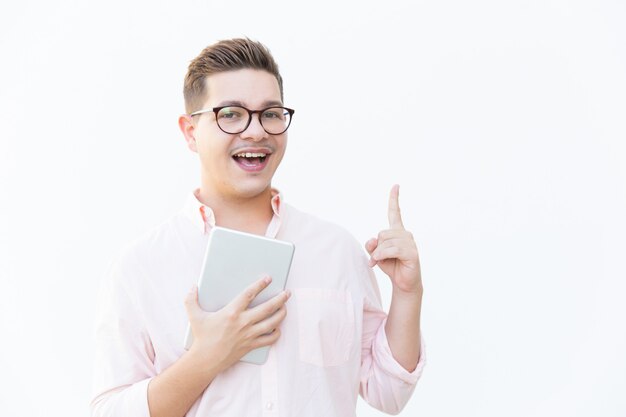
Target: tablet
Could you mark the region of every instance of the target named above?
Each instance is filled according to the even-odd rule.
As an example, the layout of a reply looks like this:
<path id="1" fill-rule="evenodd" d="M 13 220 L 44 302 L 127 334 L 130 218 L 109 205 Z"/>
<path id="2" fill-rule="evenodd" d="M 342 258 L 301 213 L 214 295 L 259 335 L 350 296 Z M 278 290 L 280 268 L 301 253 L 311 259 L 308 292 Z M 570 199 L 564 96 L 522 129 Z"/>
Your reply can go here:
<path id="1" fill-rule="evenodd" d="M 266 274 L 272 277 L 271 283 L 259 293 L 249 306 L 251 308 L 268 300 L 283 291 L 285 287 L 295 247 L 293 243 L 278 240 L 266 237 L 215 226 L 211 230 L 198 283 L 198 298 L 200 307 L 204 310 L 212 312 L 220 309 L 226 305 L 250 285 Z M 264 346 L 251 351 L 242 357 L 241 361 L 258 364 L 265 363 L 270 346 Z M 189 349 L 193 342 L 193 335 L 188 323 L 184 344 L 185 349 Z"/>

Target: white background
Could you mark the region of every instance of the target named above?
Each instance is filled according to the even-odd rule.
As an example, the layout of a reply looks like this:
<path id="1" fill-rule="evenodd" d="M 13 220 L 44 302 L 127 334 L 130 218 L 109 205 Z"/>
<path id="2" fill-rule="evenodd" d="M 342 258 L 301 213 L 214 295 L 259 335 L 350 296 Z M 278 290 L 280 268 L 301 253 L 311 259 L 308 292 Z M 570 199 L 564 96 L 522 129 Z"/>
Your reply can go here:
<path id="1" fill-rule="evenodd" d="M 403 415 L 436 416 L 626 416 L 626 308 L 625 297 L 626 167 L 626 4 L 619 1 L 504 1 L 330 2 L 210 2 L 192 1 L 92 2 L 4 1 L 0 7 L 0 416 L 87 416 L 93 347 L 91 329 L 97 285 L 122 246 L 179 210 L 187 193 L 198 184 L 198 164 L 177 128 L 177 117 L 183 111 L 182 84 L 187 65 L 208 43 L 234 36 L 248 36 L 270 46 L 285 79 L 286 103 L 296 109 L 287 154 L 274 182 L 292 205 L 347 227 L 362 243 L 387 225 L 386 208 L 389 188 L 397 181 L 405 224 L 415 235 L 420 253 L 425 291 L 422 328 L 427 341 L 428 367 Z M 388 277 L 378 274 L 385 302 L 389 303 Z M 382 415 L 359 401 L 359 416 Z"/>

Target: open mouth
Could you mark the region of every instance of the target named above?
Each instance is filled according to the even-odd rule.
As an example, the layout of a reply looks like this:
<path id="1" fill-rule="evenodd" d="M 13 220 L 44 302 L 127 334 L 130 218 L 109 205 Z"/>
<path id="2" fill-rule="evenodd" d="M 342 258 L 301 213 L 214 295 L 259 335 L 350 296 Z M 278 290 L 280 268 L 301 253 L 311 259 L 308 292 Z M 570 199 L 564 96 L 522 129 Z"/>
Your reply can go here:
<path id="1" fill-rule="evenodd" d="M 261 153 L 241 152 L 243 153 L 236 154 L 232 157 L 239 166 L 243 169 L 247 171 L 257 171 L 262 170 L 265 166 L 268 159 L 271 154 L 267 153 Z"/>

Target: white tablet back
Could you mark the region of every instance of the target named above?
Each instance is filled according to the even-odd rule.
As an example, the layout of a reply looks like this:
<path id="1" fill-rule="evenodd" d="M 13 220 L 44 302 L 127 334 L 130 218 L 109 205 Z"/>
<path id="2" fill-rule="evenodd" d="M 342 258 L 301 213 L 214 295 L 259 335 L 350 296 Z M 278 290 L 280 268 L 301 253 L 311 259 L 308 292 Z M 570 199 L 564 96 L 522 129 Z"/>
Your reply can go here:
<path id="1" fill-rule="evenodd" d="M 292 243 L 215 226 L 211 231 L 198 284 L 198 297 L 201 308 L 206 311 L 216 311 L 222 308 L 242 292 L 245 288 L 265 275 L 272 276 L 272 281 L 252 302 L 249 307 L 253 307 L 268 300 L 282 291 L 285 287 L 295 247 Z M 249 352 L 241 360 L 247 362 L 261 364 L 265 362 L 269 349 L 269 345 Z M 194 340 L 189 324 L 184 343 L 185 349 L 189 349 Z"/>

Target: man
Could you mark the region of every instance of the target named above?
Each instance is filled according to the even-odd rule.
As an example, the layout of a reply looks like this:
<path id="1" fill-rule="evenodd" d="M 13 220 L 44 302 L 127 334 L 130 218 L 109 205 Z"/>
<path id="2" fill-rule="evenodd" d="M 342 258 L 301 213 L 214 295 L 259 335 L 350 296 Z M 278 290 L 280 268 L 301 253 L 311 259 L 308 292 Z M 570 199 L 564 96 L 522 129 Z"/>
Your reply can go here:
<path id="1" fill-rule="evenodd" d="M 178 121 L 189 149 L 198 154 L 201 166 L 201 185 L 189 198 L 182 211 L 129 247 L 115 264 L 103 286 L 96 328 L 97 346 L 92 416 L 343 416 L 354 415 L 358 393 L 375 408 L 397 414 L 409 400 L 424 364 L 420 332 L 422 286 L 417 248 L 411 234 L 403 228 L 398 205 L 398 186 L 393 186 L 389 200 L 389 228 L 365 244 L 370 259 L 347 231 L 290 207 L 270 182 L 284 155 L 293 110 L 284 107 L 282 78 L 270 53 L 262 44 L 246 39 L 232 39 L 208 46 L 189 66 L 184 89 L 186 112 Z M 260 279 L 218 312 L 205 312 L 198 306 L 196 282 L 210 229 L 216 225 L 293 242 L 296 247 L 286 291 L 253 308 L 247 308 L 251 300 L 268 284 L 270 277 Z M 383 310 L 372 267 L 377 265 L 393 280 L 393 295 L 388 316 Z M 238 361 L 244 354 L 259 346 L 271 346 L 267 360 L 262 366 Z M 183 337 L 189 321 L 195 340 L 189 352 L 183 349 Z"/>

